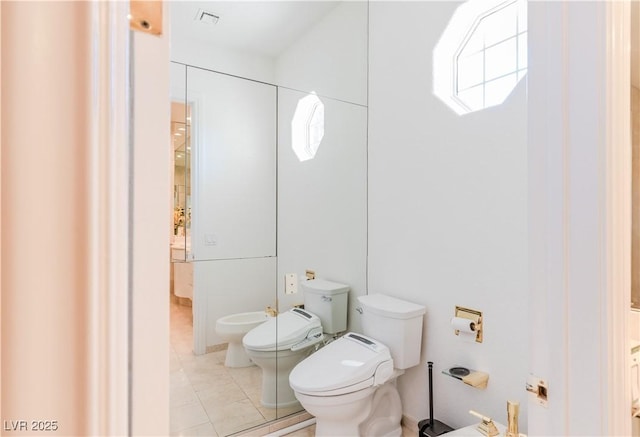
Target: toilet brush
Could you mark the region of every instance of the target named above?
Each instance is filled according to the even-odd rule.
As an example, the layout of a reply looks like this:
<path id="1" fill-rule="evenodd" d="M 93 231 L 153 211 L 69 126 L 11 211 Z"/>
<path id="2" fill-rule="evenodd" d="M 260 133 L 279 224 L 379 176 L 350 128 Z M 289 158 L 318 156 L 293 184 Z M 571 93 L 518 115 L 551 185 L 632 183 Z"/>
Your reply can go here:
<path id="1" fill-rule="evenodd" d="M 434 406 L 433 397 L 433 362 L 428 362 L 428 377 L 429 399 L 429 418 L 421 421 L 418 423 L 419 437 L 432 437 L 441 435 L 448 432 L 453 431 L 453 428 L 440 421 L 434 419 L 433 404 Z"/>

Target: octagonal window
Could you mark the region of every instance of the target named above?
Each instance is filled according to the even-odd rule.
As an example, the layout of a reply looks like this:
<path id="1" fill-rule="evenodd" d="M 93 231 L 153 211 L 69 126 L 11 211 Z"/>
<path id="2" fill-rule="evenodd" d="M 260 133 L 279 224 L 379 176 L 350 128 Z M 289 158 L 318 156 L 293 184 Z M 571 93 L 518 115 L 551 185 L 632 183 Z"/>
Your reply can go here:
<path id="1" fill-rule="evenodd" d="M 314 158 L 321 143 L 324 133 L 324 105 L 315 93 L 311 93 L 299 100 L 291 123 L 292 131 L 292 146 L 293 150 L 300 161 L 305 161 Z"/>
<path id="2" fill-rule="evenodd" d="M 433 53 L 434 77 L 434 94 L 438 97 L 458 114 L 463 114 L 502 104 L 527 72 L 527 0 L 469 0 L 457 9 L 435 48 Z"/>

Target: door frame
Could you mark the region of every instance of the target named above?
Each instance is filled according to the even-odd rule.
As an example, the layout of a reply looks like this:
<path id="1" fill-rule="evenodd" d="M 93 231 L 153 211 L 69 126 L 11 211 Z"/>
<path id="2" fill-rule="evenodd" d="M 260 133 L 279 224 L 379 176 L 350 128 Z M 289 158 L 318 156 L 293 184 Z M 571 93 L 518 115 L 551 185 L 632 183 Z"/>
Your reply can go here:
<path id="1" fill-rule="evenodd" d="M 630 169 L 629 47 L 630 4 L 625 0 L 617 2 L 529 2 L 529 60 L 528 81 L 530 310 L 529 314 L 530 372 L 548 382 L 548 410 L 531 398 L 528 407 L 530 435 L 628 435 L 632 424 L 628 412 L 630 403 L 628 334 L 630 287 Z"/>

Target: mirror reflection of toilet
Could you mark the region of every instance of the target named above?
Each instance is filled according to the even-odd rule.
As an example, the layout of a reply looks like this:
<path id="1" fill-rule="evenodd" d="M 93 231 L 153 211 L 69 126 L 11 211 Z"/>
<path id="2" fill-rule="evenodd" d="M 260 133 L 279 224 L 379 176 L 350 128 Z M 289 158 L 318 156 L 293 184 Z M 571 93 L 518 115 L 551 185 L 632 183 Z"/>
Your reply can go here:
<path id="1" fill-rule="evenodd" d="M 316 436 L 401 436 L 402 405 L 394 381 L 407 369 L 419 364 L 420 358 L 423 318 L 426 307 L 380 294 L 357 297 L 361 305 L 363 334 L 349 333 L 329 344 L 304 360 L 291 371 L 289 380 L 297 398 L 305 409 L 316 418 Z"/>
<path id="2" fill-rule="evenodd" d="M 315 346 L 324 340 L 324 334 L 335 334 L 346 330 L 347 312 L 347 295 L 350 288 L 346 285 L 319 279 L 301 282 L 305 297 L 305 309 L 294 308 L 284 312 L 251 330 L 243 337 L 243 346 L 248 356 L 262 371 L 262 405 L 268 408 L 285 408 L 294 406 L 299 404 L 289 383 L 289 374 L 294 367 L 315 350 Z"/>

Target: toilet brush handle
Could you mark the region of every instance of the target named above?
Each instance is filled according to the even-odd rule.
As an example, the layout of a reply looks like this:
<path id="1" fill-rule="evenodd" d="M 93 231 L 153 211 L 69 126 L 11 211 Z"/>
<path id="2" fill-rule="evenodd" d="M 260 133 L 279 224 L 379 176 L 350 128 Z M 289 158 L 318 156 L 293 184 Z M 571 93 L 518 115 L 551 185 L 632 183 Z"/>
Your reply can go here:
<path id="1" fill-rule="evenodd" d="M 433 392 L 432 388 L 433 378 L 433 362 L 428 361 L 428 377 L 429 399 L 429 423 L 432 430 L 434 426 L 433 398 Z"/>

